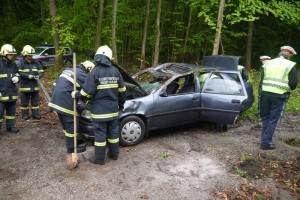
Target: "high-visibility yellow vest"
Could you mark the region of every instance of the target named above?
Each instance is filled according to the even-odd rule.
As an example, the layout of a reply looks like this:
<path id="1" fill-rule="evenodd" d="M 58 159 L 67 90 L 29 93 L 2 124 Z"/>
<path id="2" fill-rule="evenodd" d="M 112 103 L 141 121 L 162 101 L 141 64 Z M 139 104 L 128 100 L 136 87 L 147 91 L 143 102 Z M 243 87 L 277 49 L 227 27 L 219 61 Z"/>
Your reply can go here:
<path id="1" fill-rule="evenodd" d="M 274 93 L 279 94 L 283 94 L 290 91 L 291 90 L 288 83 L 289 82 L 288 77 L 289 72 L 296 63 L 288 60 L 281 57 L 270 60 L 263 65 L 264 72 L 264 76 L 262 84 L 262 91 L 265 91 Z"/>
<path id="2" fill-rule="evenodd" d="M 244 66 L 240 65 L 237 66 L 237 72 L 238 70 L 241 74 L 242 72 L 242 71 L 244 68 Z"/>

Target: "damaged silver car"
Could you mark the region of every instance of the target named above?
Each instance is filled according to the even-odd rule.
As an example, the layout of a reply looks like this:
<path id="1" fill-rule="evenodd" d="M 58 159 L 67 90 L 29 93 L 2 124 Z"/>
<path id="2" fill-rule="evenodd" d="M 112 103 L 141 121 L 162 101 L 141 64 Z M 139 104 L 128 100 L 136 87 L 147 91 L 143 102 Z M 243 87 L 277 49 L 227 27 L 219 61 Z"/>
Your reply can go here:
<path id="1" fill-rule="evenodd" d="M 212 122 L 220 124 L 232 124 L 237 120 L 241 113 L 251 107 L 254 101 L 253 93 L 251 83 L 243 81 L 241 74 L 237 71 L 238 57 L 230 56 L 219 56 L 215 57 L 206 57 L 203 62 L 209 66 L 180 63 L 165 63 L 145 70 L 131 76 L 123 69 L 116 65 L 123 77 L 126 84 L 127 100 L 124 106 L 124 110 L 120 114 L 119 119 L 120 145 L 125 146 L 130 146 L 138 144 L 148 135 L 150 131 L 164 128 L 177 126 L 202 121 Z M 93 138 L 93 129 L 90 116 L 90 105 L 80 101 L 79 132 L 88 138 Z M 205 80 L 200 80 L 205 73 Z"/>

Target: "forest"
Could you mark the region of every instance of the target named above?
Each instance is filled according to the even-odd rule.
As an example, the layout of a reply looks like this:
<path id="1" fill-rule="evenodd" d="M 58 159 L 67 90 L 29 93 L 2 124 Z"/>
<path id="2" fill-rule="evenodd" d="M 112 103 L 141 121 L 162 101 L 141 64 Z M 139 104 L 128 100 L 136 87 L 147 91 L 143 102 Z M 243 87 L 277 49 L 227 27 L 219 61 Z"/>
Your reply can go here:
<path id="1" fill-rule="evenodd" d="M 242 56 L 242 62 L 248 70 L 260 68 L 259 56 L 266 55 L 273 57 L 277 56 L 281 46 L 290 44 L 300 55 L 300 0 L 184 0 L 0 0 L 0 14 L 1 20 L 0 45 L 8 43 L 13 45 L 19 54 L 22 50 L 23 46 L 28 44 L 34 47 L 45 43 L 54 44 L 59 50 L 59 46 L 70 46 L 78 56 L 77 61 L 85 60 L 100 46 L 106 44 L 113 49 L 115 61 L 128 70 L 133 71 L 160 63 L 171 62 L 201 63 L 202 57 L 206 55 L 211 55 L 214 50 L 214 43 L 216 32 L 221 33 L 216 54 Z M 221 5 L 222 1 L 223 15 L 221 19 L 221 28 L 217 26 Z M 300 56 L 295 55 L 293 61 L 300 63 Z"/>

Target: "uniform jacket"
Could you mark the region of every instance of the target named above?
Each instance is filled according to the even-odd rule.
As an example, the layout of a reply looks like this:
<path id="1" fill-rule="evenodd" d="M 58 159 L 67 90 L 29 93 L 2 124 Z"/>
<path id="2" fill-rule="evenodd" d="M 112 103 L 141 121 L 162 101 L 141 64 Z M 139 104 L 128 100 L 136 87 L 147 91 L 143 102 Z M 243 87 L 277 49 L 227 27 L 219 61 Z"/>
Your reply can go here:
<path id="1" fill-rule="evenodd" d="M 100 121 L 109 121 L 117 118 L 119 113 L 118 112 L 119 109 L 122 109 L 126 100 L 126 88 L 122 77 L 118 69 L 111 65 L 111 61 L 106 56 L 100 55 L 96 55 L 94 59 L 97 63 L 93 70 L 89 73 L 87 78 L 80 93 L 80 97 L 92 98 L 91 112 L 92 112 L 91 116 L 93 120 Z"/>
<path id="2" fill-rule="evenodd" d="M 51 101 L 50 101 L 49 105 L 50 109 L 59 113 L 66 115 L 74 115 L 74 101 L 71 95 L 72 90 L 73 91 L 74 87 L 73 85 L 74 81 L 74 77 L 73 68 L 65 68 L 67 69 L 63 70 L 56 81 L 55 87 L 53 88 Z M 78 65 L 76 69 L 76 90 L 80 90 L 82 85 L 84 82 L 87 76 L 87 71 L 80 65 Z"/>
<path id="3" fill-rule="evenodd" d="M 30 63 L 23 58 L 18 64 L 19 71 L 20 77 L 20 92 L 37 92 L 39 91 L 39 87 L 36 79 L 32 78 L 33 79 L 29 79 L 29 75 L 37 76 L 40 78 L 44 75 L 44 71 L 42 66 L 39 62 L 34 59 L 33 58 L 31 63 Z"/>
<path id="4" fill-rule="evenodd" d="M 16 84 L 12 82 L 12 77 L 17 76 L 19 77 L 18 70 L 18 68 L 15 62 L 6 60 L 0 57 L 0 102 L 9 102 L 16 101 L 18 98 L 18 90 Z"/>
<path id="5" fill-rule="evenodd" d="M 290 89 L 290 90 L 294 90 L 297 86 L 298 80 L 296 66 L 294 65 L 291 69 L 288 74 L 288 85 Z M 287 92 L 283 94 L 278 94 L 270 92 L 264 91 L 261 92 L 263 93 L 261 94 L 268 95 L 276 97 L 284 98 L 288 98 L 290 94 L 290 91 Z M 262 69 L 261 76 L 260 88 L 262 88 L 263 81 L 265 76 L 264 71 Z M 277 60 L 284 59 L 283 57 L 280 57 L 278 58 L 272 60 Z M 271 59 L 270 61 L 272 61 Z"/>

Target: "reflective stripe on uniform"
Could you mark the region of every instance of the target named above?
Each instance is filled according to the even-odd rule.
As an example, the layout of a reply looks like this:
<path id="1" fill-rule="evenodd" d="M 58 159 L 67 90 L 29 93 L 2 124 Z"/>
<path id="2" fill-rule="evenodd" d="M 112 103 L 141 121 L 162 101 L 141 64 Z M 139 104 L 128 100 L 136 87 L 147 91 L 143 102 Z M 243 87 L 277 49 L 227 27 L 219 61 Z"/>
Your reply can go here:
<path id="1" fill-rule="evenodd" d="M 104 85 L 99 85 L 97 86 L 97 90 L 105 89 L 118 88 L 118 84 L 106 84 Z"/>
<path id="2" fill-rule="evenodd" d="M 74 86 L 74 79 L 71 77 L 67 75 L 63 74 L 61 74 L 60 77 L 63 77 L 70 81 Z M 76 87 L 80 87 L 80 86 L 76 81 Z"/>
<path id="3" fill-rule="evenodd" d="M 117 139 L 108 139 L 108 142 L 112 144 L 114 143 L 118 143 L 119 142 L 119 138 L 115 138 Z"/>
<path id="4" fill-rule="evenodd" d="M 125 86 L 121 88 L 118 88 L 118 91 L 121 92 L 125 92 L 126 91 L 126 87 Z"/>
<path id="5" fill-rule="evenodd" d="M 30 91 L 32 89 L 30 88 L 20 88 L 21 93 L 23 91 Z"/>
<path id="6" fill-rule="evenodd" d="M 28 107 L 22 107 L 21 105 L 20 109 L 23 110 L 28 110 L 30 108 Z"/>
<path id="7" fill-rule="evenodd" d="M 0 97 L 0 100 L 9 100 L 9 97 L 8 96 L 2 97 L 4 96 Z"/>
<path id="8" fill-rule="evenodd" d="M 91 114 L 91 118 L 98 119 L 104 119 L 108 118 L 117 117 L 119 113 L 120 112 L 114 112 L 116 113 L 104 114 Z"/>
<path id="9" fill-rule="evenodd" d="M 106 141 L 104 142 L 96 142 L 95 140 L 94 145 L 94 146 L 98 146 L 101 147 L 106 146 Z"/>
<path id="10" fill-rule="evenodd" d="M 48 106 L 56 109 L 65 113 L 72 115 L 74 115 L 74 111 L 66 109 L 57 105 L 50 102 L 48 105 Z"/>
<path id="11" fill-rule="evenodd" d="M 64 135 L 67 137 L 73 138 L 74 136 L 74 134 L 73 133 L 69 133 L 65 130 L 63 130 Z"/>
<path id="12" fill-rule="evenodd" d="M 11 120 L 15 119 L 15 116 L 6 116 L 6 119 L 10 119 Z"/>
<path id="13" fill-rule="evenodd" d="M 19 72 L 29 72 L 29 69 L 19 69 Z"/>
<path id="14" fill-rule="evenodd" d="M 32 106 L 31 108 L 35 110 L 39 109 L 39 106 Z"/>
<path id="15" fill-rule="evenodd" d="M 8 74 L 0 74 L 0 78 L 4 78 L 8 77 Z"/>
<path id="16" fill-rule="evenodd" d="M 91 95 L 88 94 L 82 89 L 80 92 L 81 95 L 87 98 L 91 98 Z"/>
<path id="17" fill-rule="evenodd" d="M 1 120 L 0 118 L 0 123 L 4 122 L 3 121 L 3 117 Z"/>

